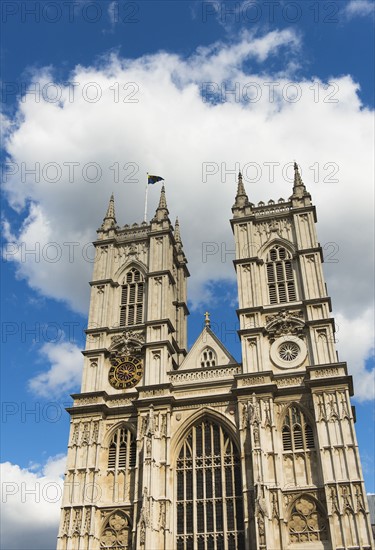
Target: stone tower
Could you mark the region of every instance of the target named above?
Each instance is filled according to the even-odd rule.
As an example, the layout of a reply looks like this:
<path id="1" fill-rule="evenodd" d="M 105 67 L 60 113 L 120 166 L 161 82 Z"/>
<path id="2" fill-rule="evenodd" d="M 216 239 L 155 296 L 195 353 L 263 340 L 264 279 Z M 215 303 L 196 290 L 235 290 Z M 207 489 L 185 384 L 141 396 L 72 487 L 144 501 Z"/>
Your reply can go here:
<path id="1" fill-rule="evenodd" d="M 208 313 L 201 334 L 187 353 L 186 321 L 188 313 L 186 292 L 187 268 L 177 220 L 174 229 L 169 219 L 164 187 L 152 222 L 119 227 L 116 221 L 113 197 L 98 231 L 81 392 L 73 396 L 65 487 L 57 550 L 264 550 L 372 549 L 368 511 L 350 401 L 352 383 L 345 364 L 338 361 L 334 343 L 334 326 L 322 271 L 322 253 L 315 232 L 316 213 L 295 164 L 295 180 L 291 199 L 253 205 L 247 197 L 240 173 L 231 223 L 235 237 L 242 363 L 237 363 L 212 331 Z"/>

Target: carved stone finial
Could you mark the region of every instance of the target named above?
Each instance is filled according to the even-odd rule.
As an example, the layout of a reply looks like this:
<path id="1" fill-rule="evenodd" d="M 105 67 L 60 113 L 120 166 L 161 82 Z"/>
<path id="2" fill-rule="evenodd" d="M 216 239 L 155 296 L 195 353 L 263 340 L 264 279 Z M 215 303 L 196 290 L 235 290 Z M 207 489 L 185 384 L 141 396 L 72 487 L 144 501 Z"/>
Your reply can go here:
<path id="1" fill-rule="evenodd" d="M 244 187 L 243 180 L 241 172 L 239 172 L 238 176 L 237 195 L 236 193 L 234 208 L 241 208 L 249 204 L 249 200 Z"/>
<path id="2" fill-rule="evenodd" d="M 205 314 L 205 326 L 209 328 L 210 328 L 210 315 L 208 311 L 206 311 Z"/>
<path id="3" fill-rule="evenodd" d="M 166 196 L 165 191 L 165 186 L 163 185 L 161 189 L 161 192 L 158 206 L 153 221 L 160 221 L 167 220 L 169 212 L 167 206 Z"/>
<path id="4" fill-rule="evenodd" d="M 112 192 L 109 202 L 105 217 L 104 216 L 103 222 L 100 228 L 100 230 L 105 230 L 103 231 L 113 228 L 115 228 L 117 224 L 115 215 L 114 196 Z"/>
<path id="5" fill-rule="evenodd" d="M 177 243 L 182 244 L 181 240 L 180 231 L 180 227 L 178 217 L 176 219 L 175 225 L 175 229 L 174 233 L 175 239 Z"/>
<path id="6" fill-rule="evenodd" d="M 293 193 L 291 197 L 291 199 L 302 199 L 306 197 L 310 197 L 303 182 L 299 171 L 298 165 L 295 161 L 294 164 L 294 178 Z"/>

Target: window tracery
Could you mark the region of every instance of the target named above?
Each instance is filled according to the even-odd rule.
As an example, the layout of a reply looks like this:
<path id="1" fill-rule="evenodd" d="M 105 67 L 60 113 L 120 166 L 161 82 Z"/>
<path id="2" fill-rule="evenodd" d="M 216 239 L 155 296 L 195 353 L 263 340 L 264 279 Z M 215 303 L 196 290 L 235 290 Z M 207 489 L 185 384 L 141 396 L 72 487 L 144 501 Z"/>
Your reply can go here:
<path id="1" fill-rule="evenodd" d="M 128 550 L 130 547 L 130 524 L 128 516 L 120 510 L 118 510 L 109 517 L 105 523 L 102 533 L 100 547 L 101 549 L 120 550 Z"/>
<path id="2" fill-rule="evenodd" d="M 244 546 L 244 536 L 242 490 L 240 460 L 235 444 L 223 427 L 209 420 L 204 420 L 195 425 L 190 431 L 184 441 L 179 454 L 177 464 L 177 550 L 235 550 Z"/>
<path id="3" fill-rule="evenodd" d="M 109 446 L 108 457 L 108 469 L 116 471 L 121 470 L 128 470 L 135 467 L 136 459 L 136 442 L 132 432 L 124 427 L 119 427 L 114 433 Z"/>
<path id="4" fill-rule="evenodd" d="M 284 451 L 297 451 L 303 449 L 307 450 L 315 448 L 313 432 L 311 426 L 307 423 L 303 414 L 298 407 L 292 405 L 288 410 L 285 416 L 282 431 L 283 447 Z"/>
<path id="5" fill-rule="evenodd" d="M 277 245 L 270 249 L 267 255 L 266 262 L 267 281 L 268 283 L 269 299 L 271 304 L 284 303 L 297 300 L 293 266 L 292 257 L 289 251 L 281 246 Z"/>
<path id="6" fill-rule="evenodd" d="M 140 271 L 135 268 L 132 268 L 127 272 L 122 285 L 121 290 L 120 322 L 120 326 L 128 326 L 142 324 L 144 317 L 144 298 L 145 286 L 144 279 Z"/>
<path id="7" fill-rule="evenodd" d="M 202 352 L 200 358 L 200 365 L 201 367 L 205 367 L 216 366 L 217 364 L 217 358 L 216 354 L 212 348 L 208 347 L 206 347 Z"/>
<path id="8" fill-rule="evenodd" d="M 288 525 L 289 534 L 291 543 L 302 543 L 319 541 L 327 539 L 326 528 L 326 522 L 314 499 L 313 499 L 305 495 L 296 500 L 292 508 Z"/>

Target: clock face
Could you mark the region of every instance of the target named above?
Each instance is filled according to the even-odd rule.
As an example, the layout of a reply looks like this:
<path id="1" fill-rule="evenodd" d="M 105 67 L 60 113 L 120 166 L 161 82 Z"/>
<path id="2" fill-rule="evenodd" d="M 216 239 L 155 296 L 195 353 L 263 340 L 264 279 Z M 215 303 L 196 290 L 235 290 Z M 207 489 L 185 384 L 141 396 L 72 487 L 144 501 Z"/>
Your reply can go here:
<path id="1" fill-rule="evenodd" d="M 143 374 L 143 365 L 141 360 L 131 356 L 125 356 L 118 358 L 113 362 L 108 375 L 109 381 L 112 386 L 117 389 L 125 389 L 134 387 L 140 380 Z"/>

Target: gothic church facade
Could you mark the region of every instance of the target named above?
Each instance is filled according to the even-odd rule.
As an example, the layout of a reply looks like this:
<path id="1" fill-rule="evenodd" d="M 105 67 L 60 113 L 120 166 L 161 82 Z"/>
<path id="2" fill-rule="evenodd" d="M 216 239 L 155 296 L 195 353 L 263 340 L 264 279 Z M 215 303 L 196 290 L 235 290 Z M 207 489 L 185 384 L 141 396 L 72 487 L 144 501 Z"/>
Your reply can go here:
<path id="1" fill-rule="evenodd" d="M 57 550 L 368 550 L 373 547 L 365 490 L 350 400 L 353 390 L 346 364 L 338 360 L 334 342 L 334 322 L 322 270 L 322 251 L 317 240 L 315 208 L 296 167 L 292 197 L 255 205 L 249 201 L 240 174 L 231 223 L 236 247 L 235 271 L 237 276 L 242 363 L 237 363 L 212 331 L 208 314 L 202 333 L 188 352 L 187 347 L 187 305 L 186 282 L 189 275 L 178 223 L 171 226 L 164 187 L 152 222 L 119 227 L 116 221 L 113 196 L 98 234 L 93 277 L 81 392 L 73 397 L 66 475 Z"/>

